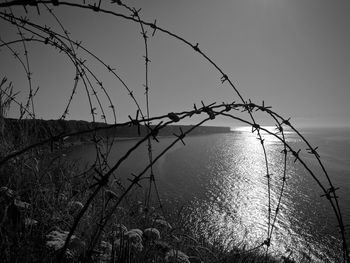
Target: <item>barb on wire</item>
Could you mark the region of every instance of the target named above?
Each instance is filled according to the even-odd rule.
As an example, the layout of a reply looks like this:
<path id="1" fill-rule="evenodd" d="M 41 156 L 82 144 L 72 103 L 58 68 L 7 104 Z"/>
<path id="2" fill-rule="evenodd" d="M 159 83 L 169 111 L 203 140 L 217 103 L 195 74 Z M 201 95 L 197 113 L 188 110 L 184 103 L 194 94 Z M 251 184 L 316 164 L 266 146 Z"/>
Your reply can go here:
<path id="1" fill-rule="evenodd" d="M 292 153 L 295 158 L 294 160 L 294 164 L 299 158 L 299 154 L 301 151 L 301 149 L 300 149 L 297 151 L 291 150 Z"/>
<path id="2" fill-rule="evenodd" d="M 134 186 L 134 184 L 141 188 L 142 188 L 142 184 L 141 186 L 139 183 L 141 179 L 142 178 L 138 178 L 135 174 L 132 173 L 131 175 L 133 176 L 133 179 L 128 178 L 128 182 L 129 180 Z"/>
<path id="3" fill-rule="evenodd" d="M 147 124 L 144 125 L 149 129 L 149 133 L 152 138 L 156 141 L 159 142 L 158 138 L 157 137 L 159 133 L 161 126 L 163 122 L 158 123 L 156 126 L 151 127 L 151 125 Z"/>
<path id="4" fill-rule="evenodd" d="M 184 136 L 186 136 L 180 126 L 179 131 L 180 129 L 180 135 L 175 134 L 174 132 L 173 135 L 179 139 L 185 147 L 185 145 L 186 145 L 183 139 L 186 137 Z"/>
<path id="5" fill-rule="evenodd" d="M 327 189 L 325 194 L 321 195 L 321 197 L 326 197 L 329 201 L 331 198 L 335 198 L 335 199 L 339 197 L 337 196 L 336 195 L 336 190 L 340 189 L 339 188 L 339 187 L 336 188 L 332 187 Z"/>
<path id="6" fill-rule="evenodd" d="M 141 111 L 137 110 L 135 119 L 132 119 L 130 115 L 128 115 L 128 116 L 130 120 L 131 121 L 129 126 L 137 126 L 137 130 L 139 137 L 140 135 L 140 131 L 141 127 L 140 125 L 140 121 L 138 120 L 139 114 L 139 112 Z"/>
<path id="7" fill-rule="evenodd" d="M 152 35 L 153 38 L 156 32 L 157 28 L 156 24 L 157 20 L 155 19 L 153 24 L 151 25 L 150 25 L 153 30 Z"/>
<path id="8" fill-rule="evenodd" d="M 314 148 L 307 148 L 308 153 L 312 154 L 319 158 L 320 156 L 317 151 L 318 147 L 318 146 Z"/>
<path id="9" fill-rule="evenodd" d="M 93 11 L 98 12 L 100 11 L 101 4 L 101 0 L 99 0 L 99 4 L 98 2 L 97 6 L 95 2 L 93 5 L 87 5 L 92 8 Z"/>

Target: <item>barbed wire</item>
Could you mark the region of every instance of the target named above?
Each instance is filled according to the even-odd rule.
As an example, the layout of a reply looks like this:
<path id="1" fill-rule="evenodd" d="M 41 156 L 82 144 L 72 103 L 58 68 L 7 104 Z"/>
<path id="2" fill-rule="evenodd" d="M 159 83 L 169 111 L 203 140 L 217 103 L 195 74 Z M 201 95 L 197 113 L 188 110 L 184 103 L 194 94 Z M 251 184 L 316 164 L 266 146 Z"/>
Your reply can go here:
<path id="1" fill-rule="evenodd" d="M 218 116 L 230 118 L 250 126 L 260 142 L 263 152 L 267 191 L 267 228 L 266 239 L 249 251 L 265 247 L 265 254 L 267 259 L 269 249 L 273 243 L 273 234 L 279 214 L 287 180 L 287 157 L 292 156 L 302 165 L 320 188 L 323 196 L 330 204 L 338 222 L 342 240 L 344 262 L 349 261 L 349 256 L 343 219 L 336 192 L 338 188 L 334 186 L 317 150 L 318 148 L 311 145 L 301 133 L 291 124 L 290 119 L 285 118 L 272 110 L 270 106 L 265 106 L 264 100 L 260 106 L 249 100 L 245 100 L 227 74 L 207 55 L 200 48 L 199 43 L 193 44 L 181 37 L 157 25 L 156 20 L 149 22 L 142 20 L 140 16 L 140 9 L 133 8 L 119 1 L 114 1 L 119 5 L 132 13 L 128 15 L 102 8 L 101 1 L 92 5 L 91 4 L 60 1 L 13 1 L 0 4 L 0 8 L 4 8 L 19 5 L 23 6 L 27 12 L 26 5 L 35 6 L 40 16 L 39 6 L 44 5 L 46 9 L 54 18 L 64 33 L 63 35 L 46 26 L 42 26 L 32 22 L 27 18 L 18 17 L 12 12 L 0 11 L 0 19 L 15 25 L 21 38 L 8 41 L 1 40 L 0 48 L 5 46 L 20 63 L 24 69 L 29 83 L 29 93 L 25 107 L 18 102 L 13 94 L 8 94 L 0 88 L 4 94 L 21 106 L 21 111 L 35 118 L 34 103 L 35 93 L 32 88 L 30 63 L 26 43 L 33 42 L 51 46 L 68 56 L 76 70 L 72 92 L 61 119 L 66 117 L 80 80 L 82 81 L 89 104 L 92 121 L 96 124 L 96 108 L 93 103 L 92 96 L 96 101 L 103 120 L 107 124 L 106 112 L 92 81 L 94 80 L 107 98 L 114 117 L 114 124 L 72 132 L 61 132 L 26 146 L 5 156 L 0 162 L 0 166 L 14 158 L 40 146 L 54 142 L 68 136 L 75 137 L 85 134 L 92 134 L 96 153 L 95 172 L 95 183 L 88 187 L 93 190 L 84 205 L 75 218 L 60 254 L 59 261 L 63 259 L 69 243 L 85 213 L 98 194 L 107 186 L 110 178 L 125 160 L 146 141 L 148 146 L 148 163 L 141 172 L 129 179 L 130 183 L 108 211 L 104 209 L 107 205 L 103 204 L 102 215 L 93 232 L 88 251 L 90 256 L 97 243 L 104 228 L 119 205 L 134 187 L 139 185 L 140 180 L 149 178 L 149 185 L 146 205 L 149 206 L 153 187 L 161 208 L 161 203 L 153 169 L 153 165 L 178 142 L 185 144 L 184 140 L 186 136 L 205 123 L 213 120 Z M 180 41 L 191 48 L 217 70 L 222 84 L 226 82 L 233 90 L 240 102 L 204 105 L 203 101 L 199 109 L 195 104 L 193 109 L 176 113 L 172 112 L 156 117 L 150 117 L 149 86 L 149 72 L 148 35 L 145 27 L 149 27 L 152 31 L 152 37 L 158 31 Z M 81 42 L 71 40 L 69 33 L 49 6 L 63 5 L 75 8 L 85 9 L 111 15 L 135 22 L 140 25 L 145 51 L 145 83 L 146 115 L 141 108 L 132 91 L 121 77 L 116 73 L 114 69 L 83 46 Z M 131 99 L 136 106 L 136 115 L 134 119 L 129 115 L 130 122 L 117 123 L 116 110 L 111 98 L 101 81 L 77 53 L 79 48 L 103 65 L 105 69 L 115 77 L 127 91 Z M 97 137 L 97 132 L 125 126 L 132 126 L 138 129 L 139 139 L 112 167 L 108 163 L 107 158 L 112 147 L 113 141 L 106 143 L 110 146 L 102 153 Z M 269 157 L 265 145 L 265 138 L 262 132 L 272 136 L 280 141 L 283 147 L 283 156 L 282 182 L 280 187 L 276 205 L 273 210 L 271 193 L 272 189 Z M 159 132 L 170 125 L 193 116 L 193 115 L 204 116 L 202 120 L 184 132 L 181 128 L 178 133 L 173 134 L 173 140 L 164 150 L 154 157 L 152 147 L 152 140 L 158 141 Z M 302 151 L 311 154 L 317 161 L 320 166 L 329 186 L 322 184 L 320 179 L 300 155 Z M 295 149 L 288 142 L 284 132 L 285 128 L 291 129 L 306 145 L 306 150 Z M 257 122 L 255 115 L 256 111 L 264 114 L 276 124 L 276 132 L 270 131 Z M 24 49 L 25 63 L 18 54 L 11 46 L 20 42 Z M 146 135 L 140 135 L 140 127 L 146 128 Z M 22 31 L 30 33 L 32 37 L 26 37 Z M 247 114 L 246 118 L 239 118 L 238 114 Z M 153 121 L 158 121 L 158 125 L 151 125 Z M 145 175 L 149 170 L 150 176 L 146 178 Z M 29 109 L 31 103 L 31 115 Z"/>

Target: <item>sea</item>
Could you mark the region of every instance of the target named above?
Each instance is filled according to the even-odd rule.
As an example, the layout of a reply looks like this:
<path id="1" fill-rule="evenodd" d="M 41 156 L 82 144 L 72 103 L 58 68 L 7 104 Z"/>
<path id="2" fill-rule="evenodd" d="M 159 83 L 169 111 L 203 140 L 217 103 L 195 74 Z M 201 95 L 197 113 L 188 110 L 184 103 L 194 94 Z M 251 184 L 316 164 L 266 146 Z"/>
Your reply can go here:
<path id="1" fill-rule="evenodd" d="M 342 242 L 338 227 L 339 223 L 329 200 L 325 197 L 322 188 L 330 189 L 329 182 L 320 165 L 299 135 L 290 130 L 285 132 L 285 140 L 302 159 L 306 167 L 289 151 L 285 162 L 283 153 L 284 147 L 279 139 L 262 131 L 267 159 L 256 133 L 252 133 L 251 127 L 240 127 L 229 133 L 190 136 L 184 137 L 184 144 L 179 141 L 162 155 L 161 153 L 177 138 L 173 137 L 161 137 L 158 142 L 152 140 L 152 159 L 159 158 L 152 168 L 160 200 L 168 208 L 181 209 L 194 232 L 203 237 L 210 243 L 220 244 L 227 250 L 237 246 L 246 251 L 260 246 L 272 231 L 268 253 L 276 258 L 287 257 L 298 262 L 342 262 Z M 334 187 L 339 188 L 336 193 L 344 225 L 350 225 L 350 128 L 334 128 L 323 128 L 301 129 L 300 132 L 318 153 Z M 114 174 L 116 180 L 121 179 L 124 184 L 130 183 L 127 178 L 131 179 L 145 168 L 149 162 L 148 145 L 144 143 L 130 155 Z M 96 157 L 95 145 L 79 145 L 67 154 L 70 159 L 79 160 L 83 163 L 92 163 Z M 108 154 L 108 163 L 112 166 L 133 146 L 137 143 L 137 139 L 116 141 Z M 135 192 L 141 200 L 144 196 L 146 191 L 136 187 Z M 266 160 L 268 165 L 270 182 L 268 182 Z M 276 132 L 273 127 L 265 127 L 272 132 Z M 151 175 L 149 169 L 144 176 Z M 345 237 L 350 244 L 349 234 Z M 266 251 L 266 245 L 259 248 Z M 312 171 L 313 177 L 308 170 Z"/>

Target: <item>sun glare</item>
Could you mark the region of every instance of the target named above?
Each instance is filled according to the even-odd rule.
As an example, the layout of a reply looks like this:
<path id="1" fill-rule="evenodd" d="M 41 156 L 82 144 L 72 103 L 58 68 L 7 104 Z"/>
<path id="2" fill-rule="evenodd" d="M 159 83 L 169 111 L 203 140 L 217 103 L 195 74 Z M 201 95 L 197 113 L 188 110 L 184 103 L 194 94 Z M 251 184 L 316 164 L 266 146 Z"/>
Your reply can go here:
<path id="1" fill-rule="evenodd" d="M 239 127 L 233 128 L 233 131 L 246 132 L 252 132 L 252 127 L 250 126 L 243 126 Z M 275 133 L 277 131 L 276 126 L 261 126 L 261 128 L 265 129 L 270 132 Z"/>

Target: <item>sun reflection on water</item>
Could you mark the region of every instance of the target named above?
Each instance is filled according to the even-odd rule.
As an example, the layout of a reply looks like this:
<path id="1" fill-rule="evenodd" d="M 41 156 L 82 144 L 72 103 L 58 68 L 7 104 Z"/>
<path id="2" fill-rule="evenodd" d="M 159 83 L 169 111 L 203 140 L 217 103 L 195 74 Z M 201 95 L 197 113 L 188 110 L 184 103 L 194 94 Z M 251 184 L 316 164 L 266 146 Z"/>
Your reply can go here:
<path id="1" fill-rule="evenodd" d="M 217 154 L 221 156 L 224 169 L 212 169 L 221 173 L 214 177 L 212 184 L 222 188 L 214 193 L 219 194 L 222 205 L 230 211 L 234 211 L 234 215 L 230 217 L 226 217 L 227 213 L 222 214 L 223 218 L 219 221 L 223 230 L 231 220 L 232 232 L 236 234 L 236 237 L 253 246 L 264 241 L 267 237 L 268 217 L 268 201 L 266 181 L 266 168 L 261 145 L 254 134 L 248 134 L 240 142 L 226 140 L 222 142 L 224 145 L 219 145 Z M 220 215 L 220 211 L 213 212 L 209 210 L 208 213 L 216 216 L 212 219 L 218 221 L 218 215 Z"/>
<path id="2" fill-rule="evenodd" d="M 251 133 L 246 133 L 237 140 L 233 139 L 232 136 L 223 137 L 221 141 L 215 143 L 216 147 L 211 153 L 213 155 L 208 165 L 211 175 L 210 184 L 208 193 L 209 197 L 203 209 L 203 204 L 197 204 L 198 213 L 202 213 L 202 217 L 206 218 L 207 226 L 204 228 L 207 233 L 209 239 L 213 237 L 212 233 L 215 232 L 215 238 L 222 237 L 222 241 L 229 249 L 233 239 L 234 244 L 241 243 L 247 245 L 246 249 L 255 247 L 263 243 L 268 238 L 269 216 L 268 210 L 269 206 L 267 180 L 266 174 L 267 174 L 263 150 L 256 134 Z M 270 251 L 278 254 L 283 255 L 293 241 L 292 239 L 298 238 L 297 235 L 293 235 L 288 218 L 290 216 L 288 212 L 293 204 L 286 201 L 281 204 L 279 216 L 276 221 L 276 226 L 273 233 Z M 271 179 L 271 216 L 270 221 L 272 224 L 282 180 L 283 166 L 283 157 L 276 145 L 277 141 L 267 138 L 267 141 L 274 144 L 271 148 L 267 143 L 266 148 L 268 155 L 268 160 L 271 165 L 270 172 L 276 177 Z M 282 144 L 280 144 L 282 150 Z"/>
<path id="3" fill-rule="evenodd" d="M 268 238 L 269 220 L 269 203 L 266 165 L 263 150 L 256 134 L 249 132 L 245 132 L 236 137 L 234 135 L 222 136 L 214 143 L 215 147 L 210 149 L 210 158 L 206 167 L 209 180 L 206 192 L 207 198 L 195 201 L 194 204 L 196 217 L 201 218 L 201 230 L 211 242 L 219 241 L 229 249 L 235 244 L 246 244 L 245 249 L 253 248 L 263 243 Z M 276 220 L 269 249 L 269 254 L 279 258 L 289 251 L 293 251 L 293 259 L 302 261 L 304 257 L 310 257 L 313 262 L 333 262 L 331 261 L 321 261 L 326 259 L 324 251 L 332 244 L 322 245 L 317 240 L 323 236 L 313 236 L 319 228 L 316 221 L 310 222 L 309 218 L 316 218 L 320 216 L 313 214 L 319 212 L 318 208 L 311 206 L 313 198 L 307 190 L 305 174 L 292 157 L 287 159 L 287 174 L 288 182 L 285 187 L 282 200 Z M 283 144 L 269 135 L 264 135 L 266 152 L 268 157 L 271 191 L 271 212 L 270 223 L 272 223 L 275 215 L 282 184 L 283 170 L 284 165 Z M 291 141 L 296 140 L 291 137 Z"/>

